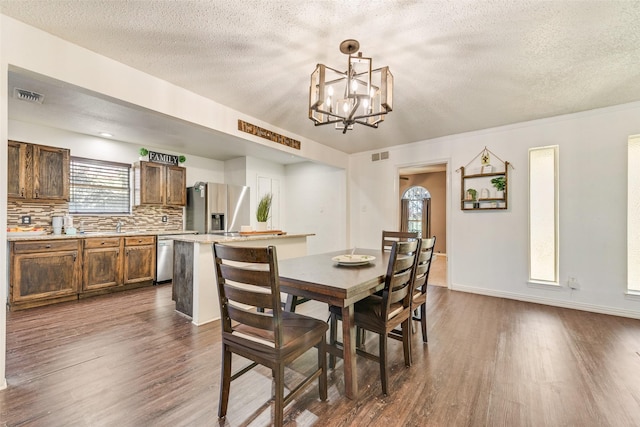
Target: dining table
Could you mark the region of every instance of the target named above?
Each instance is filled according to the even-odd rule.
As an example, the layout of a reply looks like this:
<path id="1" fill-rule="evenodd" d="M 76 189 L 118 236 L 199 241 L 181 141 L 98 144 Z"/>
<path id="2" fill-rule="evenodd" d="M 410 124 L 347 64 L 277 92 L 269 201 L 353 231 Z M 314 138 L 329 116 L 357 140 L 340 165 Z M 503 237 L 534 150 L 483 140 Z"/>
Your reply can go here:
<path id="1" fill-rule="evenodd" d="M 345 394 L 349 399 L 356 399 L 358 394 L 356 355 L 356 334 L 354 318 L 354 304 L 382 289 L 389 259 L 390 253 L 379 249 L 366 249 L 356 248 L 280 260 L 278 263 L 280 290 L 289 294 L 285 308 L 290 311 L 294 309 L 296 298 L 307 298 L 340 307 L 342 311 L 342 346 L 328 346 L 328 352 L 343 358 Z M 354 255 L 354 262 L 350 262 L 350 255 Z M 341 263 L 335 259 L 341 256 Z M 362 256 L 366 256 L 367 260 L 362 261 Z"/>

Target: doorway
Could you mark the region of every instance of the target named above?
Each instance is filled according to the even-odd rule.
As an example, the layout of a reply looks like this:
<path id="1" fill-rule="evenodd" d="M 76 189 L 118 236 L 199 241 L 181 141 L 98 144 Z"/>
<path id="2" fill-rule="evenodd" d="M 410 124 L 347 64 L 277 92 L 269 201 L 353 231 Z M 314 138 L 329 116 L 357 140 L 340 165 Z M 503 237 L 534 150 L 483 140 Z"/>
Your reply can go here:
<path id="1" fill-rule="evenodd" d="M 447 226 L 447 187 L 448 183 L 446 162 L 437 164 L 421 165 L 402 167 L 398 169 L 399 177 L 399 205 L 400 224 L 414 222 L 418 214 L 416 210 L 420 210 L 421 221 L 423 225 L 424 237 L 436 236 L 436 245 L 434 249 L 434 257 L 429 276 L 429 285 L 448 287 Z M 403 208 L 403 196 L 414 197 L 417 193 L 428 197 L 428 201 L 414 201 L 416 213 L 409 209 Z M 421 188 L 425 191 L 415 190 Z"/>

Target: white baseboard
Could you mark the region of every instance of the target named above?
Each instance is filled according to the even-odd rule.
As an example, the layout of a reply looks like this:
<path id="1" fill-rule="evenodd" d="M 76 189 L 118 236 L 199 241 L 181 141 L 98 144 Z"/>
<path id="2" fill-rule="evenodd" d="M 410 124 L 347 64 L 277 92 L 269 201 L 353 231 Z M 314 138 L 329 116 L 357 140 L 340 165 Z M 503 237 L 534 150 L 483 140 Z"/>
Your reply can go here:
<path id="1" fill-rule="evenodd" d="M 452 284 L 450 289 L 452 290 L 478 294 L 495 297 L 515 300 L 578 310 L 590 312 L 617 316 L 638 319 L 640 319 L 640 311 L 628 310 L 592 304 L 568 301 L 563 301 L 554 299 L 501 291 L 483 288 L 479 288 L 456 284 Z"/>

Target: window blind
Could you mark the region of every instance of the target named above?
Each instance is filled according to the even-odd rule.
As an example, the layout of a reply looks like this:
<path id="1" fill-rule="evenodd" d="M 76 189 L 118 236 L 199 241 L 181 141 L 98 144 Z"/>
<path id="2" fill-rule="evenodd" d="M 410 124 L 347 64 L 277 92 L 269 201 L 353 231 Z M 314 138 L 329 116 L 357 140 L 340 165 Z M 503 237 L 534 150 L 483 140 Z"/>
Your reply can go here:
<path id="1" fill-rule="evenodd" d="M 70 195 L 69 212 L 73 214 L 130 214 L 130 165 L 126 164 L 74 157 L 72 156 L 70 170 Z"/>

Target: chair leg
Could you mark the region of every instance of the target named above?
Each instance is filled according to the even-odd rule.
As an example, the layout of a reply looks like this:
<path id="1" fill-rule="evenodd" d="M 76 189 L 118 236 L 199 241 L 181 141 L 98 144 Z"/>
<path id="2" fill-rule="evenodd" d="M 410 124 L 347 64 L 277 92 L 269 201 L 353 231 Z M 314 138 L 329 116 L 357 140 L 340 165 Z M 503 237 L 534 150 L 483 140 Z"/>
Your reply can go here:
<path id="1" fill-rule="evenodd" d="M 231 379 L 231 367 L 232 354 L 227 345 L 223 344 L 222 347 L 222 366 L 221 373 L 220 392 L 218 416 L 220 418 L 224 418 L 227 412 Z"/>
<path id="2" fill-rule="evenodd" d="M 330 332 L 329 345 L 335 346 L 337 339 L 337 316 L 331 312 L 330 317 Z M 331 369 L 335 368 L 336 356 L 330 353 L 329 358 L 329 366 Z"/>
<path id="3" fill-rule="evenodd" d="M 385 333 L 381 333 L 379 339 L 379 350 L 380 374 L 381 378 L 382 390 L 384 395 L 388 395 L 388 383 L 387 360 L 387 337 Z"/>
<path id="4" fill-rule="evenodd" d="M 273 375 L 275 380 L 274 413 L 274 425 L 278 427 L 283 426 L 284 410 L 284 364 L 279 364 L 273 371 Z"/>
<path id="5" fill-rule="evenodd" d="M 321 401 L 326 401 L 327 397 L 327 369 L 326 346 L 326 342 L 324 338 L 323 337 L 318 348 L 318 363 L 319 367 L 322 371 L 319 380 L 319 393 Z"/>
<path id="6" fill-rule="evenodd" d="M 405 366 L 411 366 L 412 362 L 411 349 L 411 345 L 412 327 L 413 323 L 410 317 L 409 319 L 402 323 L 402 335 L 404 358 L 405 362 Z"/>
<path id="7" fill-rule="evenodd" d="M 421 317 L 420 324 L 421 322 L 422 335 L 423 339 L 423 343 L 427 343 L 428 342 L 427 333 L 427 327 L 426 308 L 426 304 L 422 304 L 420 309 Z"/>

